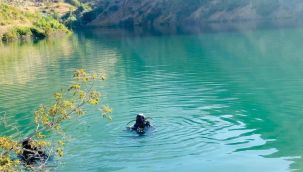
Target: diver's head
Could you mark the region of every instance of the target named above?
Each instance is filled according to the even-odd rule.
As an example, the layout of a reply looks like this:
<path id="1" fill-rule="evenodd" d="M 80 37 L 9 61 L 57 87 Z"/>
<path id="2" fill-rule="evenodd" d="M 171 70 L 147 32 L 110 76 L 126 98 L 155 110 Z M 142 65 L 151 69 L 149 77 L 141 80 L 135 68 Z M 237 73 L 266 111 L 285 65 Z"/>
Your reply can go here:
<path id="1" fill-rule="evenodd" d="M 32 143 L 32 139 L 30 138 L 26 138 L 28 139 L 25 139 L 22 143 L 23 146 L 27 146 L 30 145 L 31 141 Z"/>
<path id="2" fill-rule="evenodd" d="M 138 115 L 137 113 L 136 119 L 136 123 L 139 124 L 144 124 L 145 118 L 143 113 L 139 113 Z"/>
<path id="3" fill-rule="evenodd" d="M 139 113 L 138 115 L 137 113 L 136 119 L 138 120 L 139 119 L 144 120 L 145 118 L 144 114 L 143 113 Z"/>

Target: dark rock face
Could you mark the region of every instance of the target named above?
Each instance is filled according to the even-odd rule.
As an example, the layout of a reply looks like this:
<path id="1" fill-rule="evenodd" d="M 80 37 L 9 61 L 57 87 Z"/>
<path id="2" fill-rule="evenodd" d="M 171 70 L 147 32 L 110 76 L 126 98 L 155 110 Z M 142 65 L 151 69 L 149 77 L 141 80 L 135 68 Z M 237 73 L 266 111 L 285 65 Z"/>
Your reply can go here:
<path id="1" fill-rule="evenodd" d="M 298 18 L 303 16 L 303 1 L 299 0 L 100 0 L 94 3 L 95 9 L 87 16 L 95 16 L 89 18 L 90 20 L 86 22 L 88 26 L 136 26 L 153 27 L 158 28 L 172 26 L 179 26 L 187 24 L 194 24 L 223 22 L 240 21 L 267 20 L 293 18 Z"/>

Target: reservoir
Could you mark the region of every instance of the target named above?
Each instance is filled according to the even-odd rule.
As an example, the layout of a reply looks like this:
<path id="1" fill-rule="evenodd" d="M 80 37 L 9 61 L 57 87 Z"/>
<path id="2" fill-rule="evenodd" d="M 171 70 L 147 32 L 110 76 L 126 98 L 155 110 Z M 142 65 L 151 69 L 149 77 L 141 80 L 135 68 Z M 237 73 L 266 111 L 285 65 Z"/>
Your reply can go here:
<path id="1" fill-rule="evenodd" d="M 134 34 L 127 31 L 112 29 L 87 32 L 76 32 L 71 36 L 40 41 L 33 43 L 13 43 L 0 46 L 0 112 L 5 112 L 10 125 L 15 126 L 23 135 L 31 132 L 34 111 L 42 104 L 53 103 L 52 94 L 56 91 L 69 85 L 74 69 L 83 68 L 88 71 L 105 73 L 107 80 L 95 86 L 103 95 L 102 103 L 110 105 L 113 110 L 111 122 L 102 118 L 98 109 L 93 108 L 88 110 L 87 115 L 80 120 L 64 124 L 67 137 L 64 156 L 54 168 L 58 171 L 100 171 L 104 172 L 115 171 L 121 172 L 148 171 L 158 172 L 163 171 L 181 172 L 186 171 L 197 172 L 204 171 L 219 172 L 223 171 L 260 172 L 284 172 L 296 170 L 303 171 L 303 138 L 300 132 L 303 131 L 303 112 L 302 108 L 303 96 L 303 28 L 260 29 L 239 31 L 205 32 L 194 34 Z M 136 114 L 141 112 L 150 117 L 155 129 L 151 134 L 142 136 L 126 131 L 126 124 L 135 118 Z M 16 135 L 14 129 L 9 130 L 1 126 L 0 130 L 3 135 Z"/>

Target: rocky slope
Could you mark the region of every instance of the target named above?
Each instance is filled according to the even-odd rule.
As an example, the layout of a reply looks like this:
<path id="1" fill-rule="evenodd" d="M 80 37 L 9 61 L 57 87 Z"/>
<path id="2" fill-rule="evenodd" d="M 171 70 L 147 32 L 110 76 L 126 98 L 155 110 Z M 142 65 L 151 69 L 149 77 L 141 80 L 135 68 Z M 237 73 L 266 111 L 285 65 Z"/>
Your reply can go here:
<path id="1" fill-rule="evenodd" d="M 291 18 L 298 18 L 303 17 L 303 0 L 98 0 L 94 2 L 94 10 L 84 15 L 82 19 L 86 26 L 148 26 L 152 27 L 173 26 L 178 26 L 186 24 L 197 24 L 213 22 L 247 21 L 280 19 Z"/>

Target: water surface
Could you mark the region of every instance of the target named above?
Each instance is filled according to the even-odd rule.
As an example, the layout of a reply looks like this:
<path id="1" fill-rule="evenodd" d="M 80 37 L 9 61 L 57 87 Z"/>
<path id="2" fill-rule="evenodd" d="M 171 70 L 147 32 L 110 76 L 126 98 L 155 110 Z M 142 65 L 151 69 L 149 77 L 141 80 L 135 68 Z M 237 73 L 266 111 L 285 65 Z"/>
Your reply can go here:
<path id="1" fill-rule="evenodd" d="M 172 35 L 135 35 L 113 30 L 102 32 L 79 33 L 67 38 L 41 41 L 37 43 L 29 43 L 4 45 L 0 46 L 0 111 L 5 111 L 10 121 L 24 133 L 30 132 L 33 112 L 40 103 L 50 104 L 53 92 L 67 85 L 73 71 L 78 68 L 84 68 L 90 71 L 103 72 L 107 75 L 108 80 L 96 87 L 105 94 L 104 103 L 109 104 L 114 110 L 112 123 L 100 118 L 98 110 L 90 109 L 90 115 L 84 118 L 82 123 L 66 124 L 66 132 L 71 138 L 66 146 L 65 155 L 56 171 L 154 171 L 239 171 L 244 172 L 267 171 L 303 171 L 303 139 L 300 133 L 303 129 L 303 114 L 301 102 L 303 101 L 303 51 L 302 47 L 303 29 L 299 28 L 287 29 L 272 29 L 251 31 Z M 142 137 L 125 131 L 125 124 L 134 118 L 139 111 L 153 118 L 153 123 L 156 129 L 152 134 Z M 12 134 L 13 131 L 2 128 L 0 134 Z"/>

